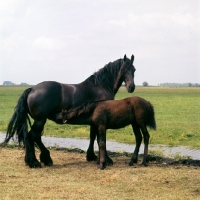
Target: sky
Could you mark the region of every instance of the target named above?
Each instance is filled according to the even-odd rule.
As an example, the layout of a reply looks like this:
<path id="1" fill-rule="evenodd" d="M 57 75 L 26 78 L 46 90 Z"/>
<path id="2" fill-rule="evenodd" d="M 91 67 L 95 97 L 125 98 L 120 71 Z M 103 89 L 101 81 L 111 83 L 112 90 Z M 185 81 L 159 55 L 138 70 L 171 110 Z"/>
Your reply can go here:
<path id="1" fill-rule="evenodd" d="M 11 81 L 17 84 L 24 82 L 33 85 L 41 82 L 50 80 L 65 83 L 79 83 L 110 62 L 123 58 L 125 54 L 130 58 L 132 54 L 135 56 L 134 65 L 136 69 L 135 76 L 135 84 L 140 86 L 144 82 L 148 82 L 149 85 L 157 85 L 161 83 L 200 83 L 200 1 L 196 0 L 97 0 L 24 0 L 0 0 L 0 85 L 5 81 Z"/>

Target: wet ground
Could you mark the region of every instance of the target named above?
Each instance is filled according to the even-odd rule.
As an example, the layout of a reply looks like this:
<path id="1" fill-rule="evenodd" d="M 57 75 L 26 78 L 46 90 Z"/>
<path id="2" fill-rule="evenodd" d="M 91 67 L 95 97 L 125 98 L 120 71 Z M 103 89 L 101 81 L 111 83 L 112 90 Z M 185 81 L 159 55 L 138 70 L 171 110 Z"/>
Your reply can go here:
<path id="1" fill-rule="evenodd" d="M 85 151 L 87 150 L 89 144 L 89 140 L 88 139 L 68 138 L 58 138 L 54 137 L 42 136 L 42 140 L 46 147 L 54 147 L 58 149 L 79 149 Z M 188 147 L 180 146 L 176 147 L 172 147 L 164 145 L 149 145 L 149 150 L 158 151 L 163 153 L 161 154 L 167 157 L 173 157 L 177 155 L 181 157 L 187 157 L 194 160 L 200 160 L 200 150 L 198 149 L 192 149 Z M 112 154 L 125 153 L 130 154 L 128 153 L 133 153 L 135 146 L 135 144 L 132 145 L 121 143 L 111 141 L 107 141 L 107 150 L 111 152 Z M 0 133 L 0 143 L 4 141 L 5 137 L 5 133 Z M 139 154 L 143 153 L 144 146 L 142 145 L 141 145 Z M 98 150 L 96 142 L 95 143 L 95 150 Z"/>

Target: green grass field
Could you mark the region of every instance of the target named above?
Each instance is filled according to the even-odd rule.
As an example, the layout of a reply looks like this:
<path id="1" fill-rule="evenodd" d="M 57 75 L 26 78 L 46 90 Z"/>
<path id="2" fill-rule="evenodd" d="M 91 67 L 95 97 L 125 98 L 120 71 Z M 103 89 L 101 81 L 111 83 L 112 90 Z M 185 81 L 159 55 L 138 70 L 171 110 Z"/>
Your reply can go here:
<path id="1" fill-rule="evenodd" d="M 150 131 L 150 143 L 153 144 L 181 145 L 200 148 L 200 88 L 178 88 L 144 87 L 137 87 L 134 93 L 129 94 L 124 87 L 121 87 L 116 96 L 116 99 L 121 99 L 130 96 L 140 96 L 151 102 L 154 106 L 157 125 L 157 131 Z M 0 87 L 0 109 L 1 113 L 0 118 L 0 131 L 5 132 L 10 119 L 11 118 L 18 99 L 26 87 Z M 76 137 L 89 138 L 89 126 L 67 125 L 58 125 L 53 122 L 48 120 L 44 129 L 44 135 L 60 137 Z M 131 126 L 127 126 L 126 128 L 115 130 L 107 130 L 107 139 L 121 142 L 130 143 L 130 144 L 135 143 L 134 135 Z"/>

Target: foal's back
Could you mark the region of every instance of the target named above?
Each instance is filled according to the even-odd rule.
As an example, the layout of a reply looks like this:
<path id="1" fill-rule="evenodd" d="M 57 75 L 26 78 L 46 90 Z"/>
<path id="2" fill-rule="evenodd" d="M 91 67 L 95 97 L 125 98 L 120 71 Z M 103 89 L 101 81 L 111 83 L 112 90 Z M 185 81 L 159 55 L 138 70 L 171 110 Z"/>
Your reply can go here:
<path id="1" fill-rule="evenodd" d="M 147 123 L 148 122 L 150 107 L 150 103 L 144 99 L 139 97 L 130 97 L 120 100 L 111 100 L 100 102 L 95 109 L 92 116 L 92 121 L 97 125 L 101 124 L 106 126 L 106 128 L 114 129 L 117 128 L 121 128 L 130 124 L 136 123 L 139 125 L 143 125 Z"/>

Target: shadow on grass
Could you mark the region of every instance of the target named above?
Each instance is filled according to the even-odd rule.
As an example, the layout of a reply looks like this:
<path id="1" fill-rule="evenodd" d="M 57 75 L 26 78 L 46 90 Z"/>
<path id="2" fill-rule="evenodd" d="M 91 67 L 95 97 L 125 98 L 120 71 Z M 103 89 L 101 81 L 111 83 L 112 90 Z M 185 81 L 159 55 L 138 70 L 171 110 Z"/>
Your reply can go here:
<path id="1" fill-rule="evenodd" d="M 196 160 L 188 158 L 183 158 L 175 159 L 167 157 L 162 156 L 154 155 L 149 154 L 147 159 L 149 163 L 161 164 L 166 165 L 177 165 L 194 166 L 199 166 L 200 168 L 200 160 Z M 113 157 L 130 157 L 131 159 L 132 153 L 124 152 L 117 152 L 107 151 L 109 156 L 112 158 Z M 58 151 L 74 152 L 78 153 L 83 154 L 81 153 L 86 153 L 86 152 L 80 149 L 76 148 L 71 149 L 69 148 L 61 148 L 57 147 L 59 148 L 50 148 Z M 139 162 L 142 161 L 143 155 L 144 154 L 139 154 L 138 158 Z M 95 153 L 98 154 L 98 152 Z"/>
<path id="2" fill-rule="evenodd" d="M 187 158 L 181 157 L 181 156 L 177 158 L 171 158 L 163 156 L 157 155 L 149 154 L 147 160 L 149 164 L 159 164 L 162 166 L 167 166 L 171 165 L 178 166 L 196 166 L 200 167 L 200 160 L 198 160 Z M 50 147 L 49 150 L 58 151 L 69 152 L 73 153 L 86 154 L 86 151 L 83 150 L 78 148 L 72 148 L 54 147 Z M 78 160 L 80 161 L 76 161 L 64 164 L 62 165 L 63 166 L 54 164 L 53 167 L 56 168 L 73 166 L 79 164 L 83 167 L 85 166 L 86 168 L 88 165 L 88 163 L 88 162 Z M 126 157 L 131 159 L 132 153 L 124 152 L 117 152 L 107 151 L 109 156 L 112 158 L 117 157 Z M 0 147 L 3 148 L 12 148 L 24 150 L 24 147 L 16 145 L 7 145 L 4 147 Z M 142 163 L 143 154 L 139 154 L 138 159 L 138 163 Z M 91 161 L 93 162 L 89 162 L 89 163 L 94 164 L 96 164 L 96 161 Z M 96 155 L 98 155 L 98 153 L 96 150 Z"/>

